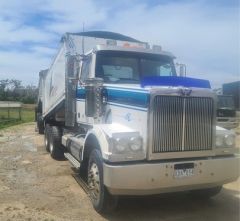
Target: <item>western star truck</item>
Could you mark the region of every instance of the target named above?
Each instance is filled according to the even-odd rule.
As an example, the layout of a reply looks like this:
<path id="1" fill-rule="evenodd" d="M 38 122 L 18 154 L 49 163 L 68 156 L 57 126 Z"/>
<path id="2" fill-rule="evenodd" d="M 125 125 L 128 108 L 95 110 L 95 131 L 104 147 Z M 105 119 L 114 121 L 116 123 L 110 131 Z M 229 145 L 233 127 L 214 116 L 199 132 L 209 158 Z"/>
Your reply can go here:
<path id="1" fill-rule="evenodd" d="M 209 81 L 181 76 L 177 76 L 174 64 L 175 55 L 162 50 L 160 46 L 155 45 L 151 46 L 147 43 L 117 33 L 98 31 L 77 33 L 67 33 L 62 38 L 59 50 L 50 68 L 40 72 L 38 105 L 37 110 L 37 123 L 40 133 L 44 133 L 44 137 L 46 149 L 54 159 L 67 158 L 78 170 L 90 193 L 90 198 L 95 209 L 99 212 L 105 212 L 114 208 L 117 204 L 118 196 L 127 195 L 145 195 L 181 191 L 186 191 L 198 197 L 210 197 L 215 195 L 220 191 L 223 184 L 236 180 L 239 175 L 238 167 L 239 159 L 236 154 L 235 141 L 235 133 L 216 126 L 216 96 L 211 89 Z"/>

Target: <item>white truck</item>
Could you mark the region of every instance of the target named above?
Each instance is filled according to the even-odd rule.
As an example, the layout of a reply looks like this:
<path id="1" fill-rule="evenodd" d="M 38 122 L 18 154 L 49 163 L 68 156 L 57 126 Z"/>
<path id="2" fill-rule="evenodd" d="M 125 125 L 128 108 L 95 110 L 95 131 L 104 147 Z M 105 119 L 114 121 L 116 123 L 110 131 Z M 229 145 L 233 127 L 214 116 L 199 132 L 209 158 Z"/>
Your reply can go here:
<path id="1" fill-rule="evenodd" d="M 40 73 L 39 94 L 37 119 L 40 134 L 44 132 L 46 148 L 54 159 L 66 158 L 78 169 L 81 176 L 88 186 L 92 203 L 97 212 L 105 212 L 114 208 L 117 203 L 118 196 L 125 195 L 141 195 L 158 194 L 166 192 L 187 191 L 199 197 L 210 197 L 215 195 L 220 191 L 223 184 L 236 180 L 239 175 L 239 159 L 236 154 L 235 141 L 235 133 L 216 126 L 216 96 L 210 88 L 210 83 L 206 80 L 177 76 L 174 64 L 175 57 L 169 52 L 162 51 L 161 47 L 155 45 L 151 46 L 147 43 L 116 33 L 99 31 L 72 33 L 68 33 L 63 36 L 58 53 L 49 69 Z"/>

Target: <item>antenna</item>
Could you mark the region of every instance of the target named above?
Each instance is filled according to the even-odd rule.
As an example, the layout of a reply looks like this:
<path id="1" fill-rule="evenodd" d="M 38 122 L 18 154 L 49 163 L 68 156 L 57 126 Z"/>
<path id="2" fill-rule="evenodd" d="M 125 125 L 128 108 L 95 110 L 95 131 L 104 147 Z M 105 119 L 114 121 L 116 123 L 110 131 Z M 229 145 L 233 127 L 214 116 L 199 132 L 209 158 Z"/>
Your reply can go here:
<path id="1" fill-rule="evenodd" d="M 84 34 L 82 37 L 82 52 L 84 56 Z M 83 24 L 83 28 L 82 32 L 84 32 L 84 21 Z"/>

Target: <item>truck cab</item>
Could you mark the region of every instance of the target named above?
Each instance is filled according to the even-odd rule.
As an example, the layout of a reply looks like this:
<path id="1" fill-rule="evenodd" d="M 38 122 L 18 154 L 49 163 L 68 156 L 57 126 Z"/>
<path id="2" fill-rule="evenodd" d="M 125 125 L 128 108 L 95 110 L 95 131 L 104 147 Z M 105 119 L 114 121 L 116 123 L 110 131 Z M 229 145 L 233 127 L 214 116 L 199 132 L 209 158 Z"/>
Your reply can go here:
<path id="1" fill-rule="evenodd" d="M 116 206 L 118 197 L 122 195 L 145 195 L 181 191 L 187 191 L 193 194 L 210 197 L 216 194 L 220 191 L 223 184 L 236 180 L 239 175 L 239 159 L 236 155 L 235 138 L 234 132 L 216 126 L 216 114 L 217 98 L 211 89 L 209 81 L 200 79 L 177 76 L 174 64 L 175 57 L 169 52 L 165 52 L 158 46 L 154 46 L 120 35 L 113 35 L 109 38 L 109 33 L 92 33 L 68 34 L 63 38 L 60 53 L 45 77 L 52 82 L 46 81 L 44 90 L 42 117 L 45 127 L 45 144 L 52 157 L 56 159 L 65 156 L 78 170 L 89 189 L 90 195 L 94 208 L 99 212 L 104 212 Z M 58 67 L 53 66 L 60 62 Z"/>

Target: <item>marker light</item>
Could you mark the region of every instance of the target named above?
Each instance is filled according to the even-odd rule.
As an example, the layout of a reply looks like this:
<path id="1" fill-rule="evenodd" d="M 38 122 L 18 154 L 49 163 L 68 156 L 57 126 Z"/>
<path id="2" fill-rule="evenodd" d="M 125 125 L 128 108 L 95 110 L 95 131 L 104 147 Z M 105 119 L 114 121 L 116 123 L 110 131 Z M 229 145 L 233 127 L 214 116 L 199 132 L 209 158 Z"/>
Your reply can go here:
<path id="1" fill-rule="evenodd" d="M 163 48 L 159 45 L 153 45 L 152 48 L 152 50 L 156 52 L 160 52 L 162 49 Z"/>
<path id="2" fill-rule="evenodd" d="M 108 39 L 106 42 L 107 45 L 110 46 L 117 46 L 117 41 L 112 39 Z"/>

